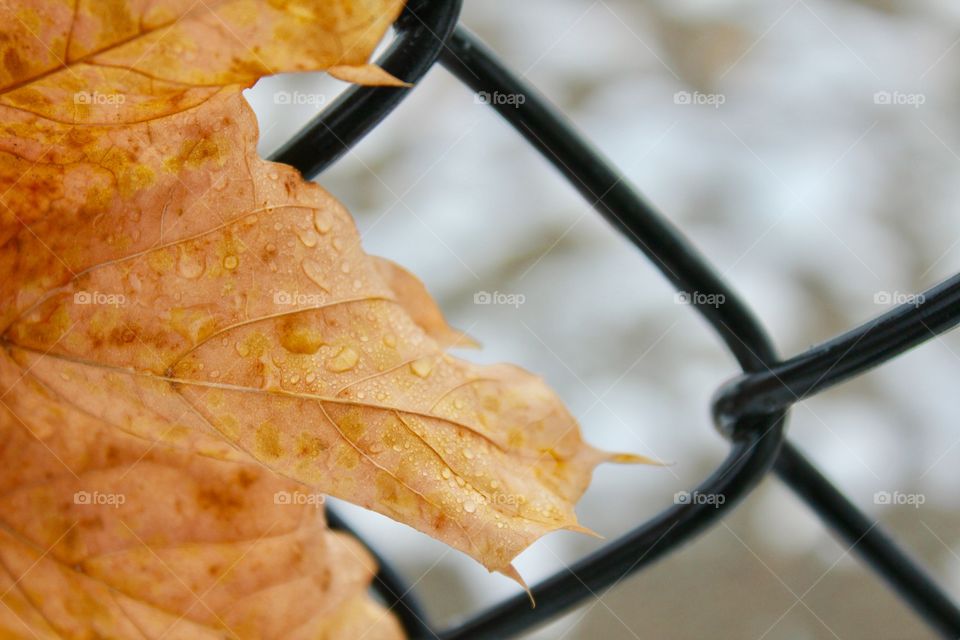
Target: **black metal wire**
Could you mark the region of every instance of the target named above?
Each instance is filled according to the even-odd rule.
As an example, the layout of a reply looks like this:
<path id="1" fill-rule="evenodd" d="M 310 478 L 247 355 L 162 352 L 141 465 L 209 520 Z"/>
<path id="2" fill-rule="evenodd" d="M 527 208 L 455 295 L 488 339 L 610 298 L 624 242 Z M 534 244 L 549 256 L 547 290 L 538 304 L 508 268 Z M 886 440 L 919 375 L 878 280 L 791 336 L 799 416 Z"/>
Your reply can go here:
<path id="1" fill-rule="evenodd" d="M 932 627 L 943 637 L 956 639 L 960 630 L 960 612 L 955 604 L 922 567 L 919 563 L 902 550 L 877 522 L 866 517 L 788 442 L 783 446 L 775 466 L 776 473 L 811 509 L 815 511 L 850 548 L 852 552 L 872 568 Z"/>
<path id="2" fill-rule="evenodd" d="M 436 631 L 397 573 L 371 549 L 381 566 L 374 587 L 413 638 L 468 639 L 510 637 L 545 622 L 666 554 L 721 518 L 772 469 L 863 560 L 891 585 L 935 631 L 945 637 L 960 638 L 960 610 L 927 573 L 783 438 L 786 413 L 792 404 L 862 373 L 960 323 L 960 274 L 916 297 L 919 304 L 906 304 L 793 358 L 779 362 L 769 336 L 744 303 L 676 227 L 646 203 L 603 156 L 590 147 L 546 100 L 497 61 L 496 57 L 463 28 L 455 28 L 460 1 L 417 0 L 410 2 L 396 25 L 397 37 L 378 63 L 393 74 L 414 83 L 438 61 L 475 92 L 524 95 L 524 101 L 491 101 L 491 106 L 549 161 L 603 217 L 635 244 L 678 290 L 690 293 L 694 307 L 715 330 L 745 372 L 719 388 L 713 406 L 715 425 L 732 443 L 727 458 L 691 493 L 724 495 L 723 504 L 676 504 L 598 551 L 531 588 L 539 603 L 533 610 L 524 594 L 516 595 L 448 630 Z M 295 166 L 310 178 L 331 164 L 394 109 L 410 91 L 391 88 L 350 88 L 272 158 Z M 332 527 L 350 531 L 348 525 L 334 513 L 328 515 Z M 724 300 L 721 305 L 705 304 L 702 300 Z"/>
<path id="3" fill-rule="evenodd" d="M 288 142 L 272 155 L 271 160 L 295 166 L 307 177 L 314 177 L 349 150 L 408 95 L 409 89 L 393 87 L 368 87 L 354 86 L 344 92 Z M 461 0 L 409 0 L 394 26 L 395 36 L 386 52 L 377 59 L 377 64 L 401 80 L 412 83 L 419 81 L 434 65 L 446 40 L 456 25 L 461 6 Z"/>
<path id="4" fill-rule="evenodd" d="M 903 304 L 860 326 L 763 371 L 748 374 L 730 381 L 719 390 L 714 405 L 715 417 L 723 423 L 730 416 L 765 413 L 783 408 L 870 369 L 960 324 L 960 273 L 914 297 L 915 302 Z"/>

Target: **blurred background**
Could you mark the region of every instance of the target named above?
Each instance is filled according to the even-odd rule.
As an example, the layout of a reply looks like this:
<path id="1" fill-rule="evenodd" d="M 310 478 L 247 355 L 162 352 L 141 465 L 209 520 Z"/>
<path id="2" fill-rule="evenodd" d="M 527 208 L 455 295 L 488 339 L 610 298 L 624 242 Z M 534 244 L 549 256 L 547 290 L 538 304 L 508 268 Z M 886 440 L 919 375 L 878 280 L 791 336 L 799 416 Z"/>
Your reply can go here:
<path id="1" fill-rule="evenodd" d="M 879 313 L 960 269 L 960 118 L 960 4 L 946 0 L 526 0 L 466 0 L 463 20 L 513 68 L 553 100 L 656 206 L 685 231 L 759 314 L 783 354 L 793 354 Z M 612 539 L 672 503 L 675 493 L 695 484 L 721 460 L 727 447 L 710 425 L 710 393 L 737 370 L 735 364 L 690 308 L 678 303 L 664 279 L 493 112 L 440 68 L 435 68 L 397 111 L 318 180 L 353 211 L 368 251 L 395 259 L 422 277 L 454 324 L 483 342 L 484 350 L 457 354 L 483 362 L 513 361 L 546 378 L 576 415 L 591 444 L 675 461 L 669 468 L 602 466 L 578 509 L 581 522 Z M 769 478 L 723 523 L 647 570 L 625 580 L 528 638 L 922 638 L 931 635 L 777 480 Z M 960 427 L 957 423 L 960 336 L 947 334 L 866 376 L 795 407 L 788 433 L 843 491 L 923 559 L 954 596 L 960 596 Z M 379 516 L 338 504 L 343 512 L 407 577 L 438 624 L 446 624 L 518 591 L 518 586 L 439 543 Z M 263 154 L 277 147 L 344 86 L 311 73 L 267 79 L 247 93 L 260 118 Z M 548 535 L 520 557 L 516 565 L 531 584 L 597 548 L 602 542 L 566 532 Z M 474 304 L 477 292 L 511 294 L 523 304 Z M 876 492 L 913 496 L 909 503 L 883 504 Z M 278 91 L 293 97 L 278 105 Z"/>

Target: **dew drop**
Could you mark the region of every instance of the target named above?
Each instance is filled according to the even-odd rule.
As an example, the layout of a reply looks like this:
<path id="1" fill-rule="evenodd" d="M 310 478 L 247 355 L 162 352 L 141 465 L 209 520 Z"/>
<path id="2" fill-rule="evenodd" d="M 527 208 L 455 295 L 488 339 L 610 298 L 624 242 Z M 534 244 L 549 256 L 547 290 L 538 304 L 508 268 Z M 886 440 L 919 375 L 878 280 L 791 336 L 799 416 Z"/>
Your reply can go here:
<path id="1" fill-rule="evenodd" d="M 383 341 L 384 345 L 390 348 L 396 347 L 397 341 L 395 335 L 387 333 L 383 337 Z"/>
<path id="2" fill-rule="evenodd" d="M 314 226 L 319 233 L 324 234 L 328 233 L 332 229 L 333 223 L 332 217 L 327 211 L 321 210 L 317 210 L 314 215 Z"/>
<path id="3" fill-rule="evenodd" d="M 310 248 L 315 247 L 319 241 L 317 234 L 311 229 L 302 229 L 296 226 L 295 232 L 303 245 Z"/>
<path id="4" fill-rule="evenodd" d="M 420 378 L 425 378 L 429 376 L 433 368 L 433 360 L 429 357 L 425 357 L 414 361 L 410 365 L 411 371 Z"/>
<path id="5" fill-rule="evenodd" d="M 464 511 L 468 513 L 474 513 L 477 507 L 476 503 L 471 500 L 467 500 L 463 505 Z"/>
<path id="6" fill-rule="evenodd" d="M 472 450 L 468 448 L 463 450 L 463 456 L 468 459 L 472 459 L 474 458 L 474 454 Z"/>
<path id="7" fill-rule="evenodd" d="M 227 270 L 231 270 L 236 269 L 239 263 L 237 256 L 231 254 L 226 256 L 223 260 L 223 265 Z"/>
<path id="8" fill-rule="evenodd" d="M 309 259 L 302 260 L 301 266 L 304 272 L 309 279 L 326 291 L 329 291 L 324 282 L 324 271 L 322 266 L 316 261 Z"/>
<path id="9" fill-rule="evenodd" d="M 351 269 L 351 265 L 347 262 L 343 262 L 340 267 L 340 271 L 345 274 L 349 273 Z"/>
<path id="10" fill-rule="evenodd" d="M 250 352 L 248 345 L 242 342 L 236 342 L 235 345 L 235 349 L 238 354 L 242 357 L 248 356 Z"/>
<path id="11" fill-rule="evenodd" d="M 202 254 L 192 255 L 181 248 L 177 264 L 177 271 L 180 276 L 189 279 L 195 279 L 201 276 L 205 269 L 205 261 Z"/>
<path id="12" fill-rule="evenodd" d="M 441 473 L 441 475 L 444 479 L 448 479 L 452 476 L 451 472 L 449 468 L 444 468 Z"/>
<path id="13" fill-rule="evenodd" d="M 336 372 L 343 372 L 351 369 L 355 367 L 359 359 L 359 354 L 352 347 L 345 346 L 332 358 L 326 362 L 326 368 L 331 371 Z"/>

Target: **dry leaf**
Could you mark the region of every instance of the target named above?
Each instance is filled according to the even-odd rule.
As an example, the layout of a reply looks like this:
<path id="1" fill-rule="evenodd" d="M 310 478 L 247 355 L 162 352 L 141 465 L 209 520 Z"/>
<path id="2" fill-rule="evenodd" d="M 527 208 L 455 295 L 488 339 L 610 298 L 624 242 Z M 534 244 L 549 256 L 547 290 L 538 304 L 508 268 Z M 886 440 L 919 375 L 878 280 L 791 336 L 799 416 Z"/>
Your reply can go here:
<path id="1" fill-rule="evenodd" d="M 316 502 L 299 483 L 282 479 L 258 465 L 186 452 L 129 435 L 48 389 L 5 357 L 0 364 L 0 379 L 8 392 L 3 399 L 0 496 L 0 638 L 169 638 L 173 639 L 274 638 L 313 640 L 320 638 L 402 638 L 398 623 L 365 595 L 375 566 L 367 554 L 354 540 L 326 530 Z"/>
<path id="2" fill-rule="evenodd" d="M 421 281 L 401 266 L 385 258 L 371 257 L 376 263 L 381 276 L 391 291 L 397 303 L 401 305 L 415 324 L 419 327 L 442 348 L 476 348 L 480 345 L 466 334 L 450 327 L 443 316 L 441 311 Z"/>
<path id="3" fill-rule="evenodd" d="M 330 64 L 361 64 L 399 8 L 396 1 L 369 8 L 370 15 L 340 3 L 213 2 L 192 10 L 193 2 L 130 3 L 81 0 L 74 16 L 68 3 L 5 2 L 0 7 L 3 28 L 0 103 L 0 254 L 3 343 L 0 376 L 0 636 L 23 638 L 369 638 L 401 638 L 399 624 L 366 594 L 375 565 L 355 540 L 327 531 L 315 496 L 296 481 L 280 478 L 214 435 L 193 429 L 189 407 L 168 390 L 162 394 L 185 416 L 166 420 L 135 398 L 118 403 L 107 386 L 84 398 L 62 394 L 17 362 L 14 319 L 35 301 L 71 281 L 83 270 L 158 242 L 160 236 L 217 224 L 220 212 L 199 187 L 200 173 L 243 160 L 243 145 L 230 148 L 243 128 L 226 122 L 240 115 L 251 138 L 256 135 L 239 93 L 242 85 L 219 87 L 227 82 L 249 83 L 273 66 L 284 69 L 320 68 Z M 134 299 L 133 289 L 77 298 L 77 304 Z M 197 221 L 186 222 L 172 200 L 193 204 Z M 65 369 L 56 376 L 68 394 L 81 394 Z M 295 15 L 312 6 L 315 16 Z M 75 384 L 96 384 L 92 376 Z"/>
<path id="4" fill-rule="evenodd" d="M 402 87 L 411 85 L 398 79 L 377 65 L 371 64 L 353 66 L 341 65 L 331 67 L 326 70 L 330 75 L 343 81 L 372 86 L 391 86 Z"/>
<path id="5" fill-rule="evenodd" d="M 0 514 L 8 537 L 0 552 L 12 585 L 37 556 L 44 573 L 10 588 L 7 598 L 29 626 L 72 629 L 61 602 L 37 594 L 82 591 L 109 605 L 96 629 L 122 624 L 121 614 L 151 638 L 165 623 L 160 614 L 183 613 L 192 601 L 172 577 L 184 575 L 188 590 L 204 590 L 221 565 L 261 555 L 258 537 L 276 534 L 254 526 L 276 520 L 295 541 L 277 541 L 277 554 L 300 550 L 287 574 L 305 577 L 265 589 L 270 576 L 234 571 L 212 587 L 211 601 L 188 609 L 183 624 L 244 628 L 242 635 L 296 637 L 276 612 L 309 601 L 328 614 L 304 622 L 295 633 L 346 633 L 340 626 L 376 622 L 386 638 L 397 629 L 362 593 L 371 571 L 364 553 L 307 516 L 259 498 L 279 486 L 335 495 L 398 519 L 465 551 L 490 568 L 517 577 L 509 561 L 536 538 L 558 528 L 580 529 L 572 509 L 598 462 L 641 460 L 599 452 L 583 443 L 574 420 L 540 379 L 509 365 L 478 366 L 451 358 L 443 348 L 470 340 L 448 326 L 418 280 L 398 267 L 365 254 L 350 215 L 328 194 L 290 169 L 256 157 L 257 122 L 239 91 L 266 72 L 337 68 L 341 77 L 372 79 L 365 58 L 401 8 L 397 2 L 363 3 L 298 0 L 144 3 L 81 1 L 76 17 L 61 3 L 20 0 L 0 7 L 1 24 L 8 24 L 0 100 L 0 297 L 2 434 L 22 461 L 0 473 L 10 492 Z M 85 486 L 132 497 L 115 511 L 79 512 L 67 497 Z M 321 574 L 353 585 L 340 599 L 311 591 Z M 275 605 L 237 607 L 246 598 L 269 598 Z M 240 474 L 249 473 L 263 490 L 248 489 Z"/>

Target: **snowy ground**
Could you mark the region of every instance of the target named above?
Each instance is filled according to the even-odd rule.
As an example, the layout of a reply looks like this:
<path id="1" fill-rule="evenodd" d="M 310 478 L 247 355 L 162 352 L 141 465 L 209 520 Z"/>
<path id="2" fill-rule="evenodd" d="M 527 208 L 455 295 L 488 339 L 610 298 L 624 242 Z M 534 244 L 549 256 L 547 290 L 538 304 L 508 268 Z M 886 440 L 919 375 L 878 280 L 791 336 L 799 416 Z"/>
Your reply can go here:
<path id="1" fill-rule="evenodd" d="M 960 5 L 943 0 L 892 1 L 602 0 L 467 0 L 464 21 L 561 108 L 659 209 L 684 229 L 758 312 L 784 353 L 795 353 L 885 309 L 899 295 L 921 290 L 960 269 L 960 132 L 959 119 Z M 719 343 L 639 254 L 586 207 L 577 195 L 488 108 L 438 67 L 393 115 L 319 181 L 354 211 L 368 251 L 393 258 L 418 274 L 436 295 L 453 323 L 485 343 L 484 351 L 466 356 L 489 362 L 509 359 L 545 377 L 564 398 L 593 444 L 677 461 L 669 469 L 605 467 L 577 511 L 583 523 L 611 538 L 664 507 L 720 460 L 726 447 L 708 423 L 709 396 L 736 368 Z M 927 632 L 774 480 L 769 480 L 724 524 L 691 546 L 530 637 L 827 638 L 921 637 Z M 795 409 L 789 434 L 856 502 L 902 537 L 956 596 L 960 594 L 960 516 L 958 512 L 960 339 L 948 334 L 867 376 Z M 437 621 L 448 622 L 517 591 L 513 583 L 410 529 L 350 507 L 351 520 L 412 580 Z M 313 75 L 266 80 L 249 93 L 261 119 L 264 153 L 279 144 L 315 112 L 315 105 L 275 105 L 272 96 L 281 89 L 331 97 L 342 85 Z M 601 544 L 580 535 L 552 534 L 521 556 L 517 566 L 532 583 Z M 474 305 L 478 291 L 523 294 L 520 307 Z M 875 491 L 923 494 L 921 507 L 874 504 Z"/>

